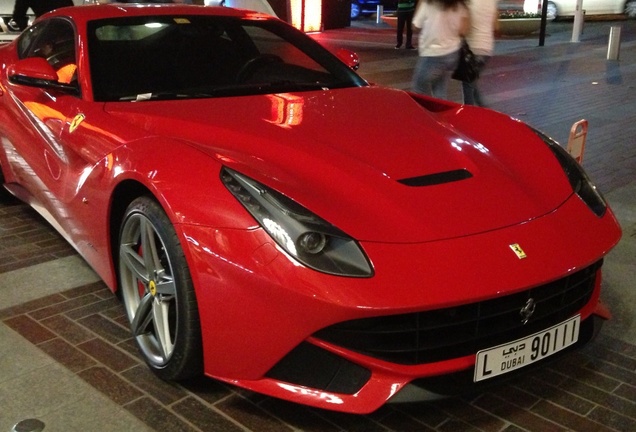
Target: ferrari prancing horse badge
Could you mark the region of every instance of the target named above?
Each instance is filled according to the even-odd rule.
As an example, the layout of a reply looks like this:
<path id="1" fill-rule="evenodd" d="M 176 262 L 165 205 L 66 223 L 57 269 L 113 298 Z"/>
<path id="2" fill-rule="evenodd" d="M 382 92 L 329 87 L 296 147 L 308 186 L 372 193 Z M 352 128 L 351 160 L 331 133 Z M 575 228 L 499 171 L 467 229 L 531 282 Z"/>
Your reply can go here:
<path id="1" fill-rule="evenodd" d="M 85 119 L 85 115 L 80 113 L 75 116 L 72 120 L 69 127 L 69 131 L 70 133 L 74 132 L 77 128 L 83 121 Z"/>
<path id="2" fill-rule="evenodd" d="M 514 244 L 510 244 L 509 246 L 519 259 L 523 259 L 527 257 L 526 253 L 523 250 L 520 246 L 520 245 L 516 243 Z"/>

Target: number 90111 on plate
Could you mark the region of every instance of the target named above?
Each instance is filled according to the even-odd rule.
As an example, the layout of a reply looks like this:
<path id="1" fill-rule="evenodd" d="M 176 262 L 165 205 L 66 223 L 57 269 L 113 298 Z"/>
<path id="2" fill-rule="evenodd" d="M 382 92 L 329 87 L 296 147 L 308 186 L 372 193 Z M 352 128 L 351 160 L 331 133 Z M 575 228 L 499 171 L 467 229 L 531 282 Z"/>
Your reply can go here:
<path id="1" fill-rule="evenodd" d="M 580 316 L 578 315 L 548 329 L 518 340 L 477 352 L 474 378 L 475 382 L 484 380 L 513 371 L 545 358 L 572 345 L 578 341 L 580 322 Z"/>

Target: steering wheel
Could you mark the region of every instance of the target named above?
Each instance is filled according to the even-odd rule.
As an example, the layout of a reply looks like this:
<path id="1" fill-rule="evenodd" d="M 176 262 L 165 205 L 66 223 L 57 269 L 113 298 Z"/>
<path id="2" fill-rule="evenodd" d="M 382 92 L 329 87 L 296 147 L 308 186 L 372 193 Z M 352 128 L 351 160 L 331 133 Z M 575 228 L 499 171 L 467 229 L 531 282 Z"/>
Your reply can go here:
<path id="1" fill-rule="evenodd" d="M 239 70 L 236 77 L 236 82 L 241 83 L 246 81 L 253 75 L 256 70 L 265 66 L 277 63 L 282 63 L 283 61 L 279 56 L 272 54 L 262 54 L 248 60 Z"/>
<path id="2" fill-rule="evenodd" d="M 68 63 L 68 60 L 72 58 L 69 52 L 59 52 L 57 53 L 52 55 L 46 58 L 47 62 L 52 66 L 56 68 L 58 64 L 63 63 Z"/>

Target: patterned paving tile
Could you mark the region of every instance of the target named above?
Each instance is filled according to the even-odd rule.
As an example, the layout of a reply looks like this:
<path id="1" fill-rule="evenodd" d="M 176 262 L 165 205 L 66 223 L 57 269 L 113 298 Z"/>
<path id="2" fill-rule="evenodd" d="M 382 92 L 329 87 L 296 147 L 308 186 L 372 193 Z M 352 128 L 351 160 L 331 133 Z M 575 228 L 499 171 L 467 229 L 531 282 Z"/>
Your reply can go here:
<path id="1" fill-rule="evenodd" d="M 453 427 L 469 430 L 499 431 L 511 427 L 535 431 L 589 430 L 593 431 L 636 430 L 636 347 L 605 335 L 583 350 L 557 361 L 546 370 L 540 370 L 472 398 L 454 398 L 432 403 L 419 403 L 388 405 L 367 417 L 328 412 L 297 405 L 233 388 L 205 377 L 182 384 L 162 382 L 148 370 L 131 345 L 131 339 L 121 319 L 125 312 L 118 302 L 105 302 L 102 295 L 106 288 L 102 284 L 94 283 L 15 308 L 0 310 L 3 322 L 93 387 L 152 428 L 189 431 L 232 430 L 274 431 L 289 430 L 403 431 L 408 430 L 449 430 Z"/>

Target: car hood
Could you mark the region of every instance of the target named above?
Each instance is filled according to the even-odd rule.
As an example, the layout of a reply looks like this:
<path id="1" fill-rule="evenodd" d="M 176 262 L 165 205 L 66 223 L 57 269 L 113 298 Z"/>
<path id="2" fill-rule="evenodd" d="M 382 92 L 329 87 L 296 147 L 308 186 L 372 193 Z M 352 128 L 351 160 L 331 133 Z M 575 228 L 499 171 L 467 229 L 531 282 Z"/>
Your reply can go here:
<path id="1" fill-rule="evenodd" d="M 338 90 L 178 101 L 106 104 L 106 112 L 145 130 L 143 134 L 166 137 L 188 142 L 222 163 L 283 193 L 359 240 L 410 243 L 460 237 L 523 223 L 553 211 L 571 195 L 572 191 L 551 151 L 532 130 L 520 122 L 493 111 L 451 104 L 443 105 L 399 91 L 374 86 Z"/>

